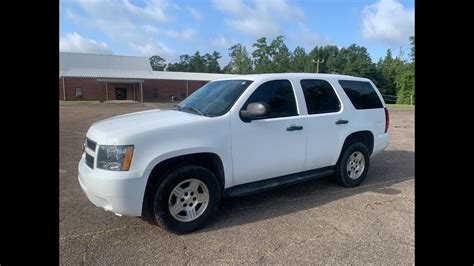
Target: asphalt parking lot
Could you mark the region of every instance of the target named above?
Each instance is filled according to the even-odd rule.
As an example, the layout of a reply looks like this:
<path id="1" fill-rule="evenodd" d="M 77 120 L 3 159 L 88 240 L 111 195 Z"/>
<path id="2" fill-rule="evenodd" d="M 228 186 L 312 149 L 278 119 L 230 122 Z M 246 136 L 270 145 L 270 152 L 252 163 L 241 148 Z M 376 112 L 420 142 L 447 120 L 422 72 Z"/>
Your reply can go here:
<path id="1" fill-rule="evenodd" d="M 386 151 L 372 159 L 367 178 L 361 186 L 351 189 L 340 187 L 330 177 L 245 197 L 224 199 L 216 216 L 208 226 L 196 232 L 181 236 L 169 233 L 137 217 L 119 217 L 94 206 L 83 193 L 77 180 L 77 164 L 82 153 L 81 149 L 87 129 L 94 122 L 114 115 L 156 108 L 170 108 L 170 104 L 107 104 L 93 103 L 87 104 L 61 103 L 60 111 L 60 264 L 238 264 L 242 263 L 255 264 L 265 263 L 298 264 L 359 264 L 363 263 L 384 264 L 414 264 L 414 111 L 406 109 L 391 109 L 390 144 Z"/>

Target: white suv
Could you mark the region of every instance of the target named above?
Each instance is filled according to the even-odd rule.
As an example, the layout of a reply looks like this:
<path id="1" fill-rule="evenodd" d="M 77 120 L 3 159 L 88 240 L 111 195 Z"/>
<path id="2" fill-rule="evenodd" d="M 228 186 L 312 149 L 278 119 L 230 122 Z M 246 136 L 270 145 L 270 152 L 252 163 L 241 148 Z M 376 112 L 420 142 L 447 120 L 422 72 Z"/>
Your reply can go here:
<path id="1" fill-rule="evenodd" d="M 152 217 L 160 226 L 175 232 L 189 232 L 204 226 L 216 211 L 222 196 L 239 196 L 333 174 L 341 185 L 351 187 L 359 185 L 367 174 L 370 158 L 385 149 L 389 140 L 388 130 L 389 116 L 382 97 L 374 84 L 368 79 L 341 75 L 284 73 L 275 74 L 246 75 L 209 82 L 171 110 L 153 110 L 117 116 L 94 123 L 87 132 L 83 155 L 78 165 L 80 186 L 92 203 L 118 215 L 143 216 Z"/>

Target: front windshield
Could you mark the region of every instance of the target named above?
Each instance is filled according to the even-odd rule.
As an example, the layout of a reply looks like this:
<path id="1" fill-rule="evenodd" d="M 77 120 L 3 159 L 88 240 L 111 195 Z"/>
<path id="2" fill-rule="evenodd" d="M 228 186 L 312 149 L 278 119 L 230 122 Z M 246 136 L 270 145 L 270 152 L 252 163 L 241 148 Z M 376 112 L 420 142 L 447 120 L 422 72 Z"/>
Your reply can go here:
<path id="1" fill-rule="evenodd" d="M 252 82 L 248 80 L 224 80 L 220 81 L 216 81 L 210 82 L 200 88 L 176 106 L 176 110 L 189 111 L 197 114 L 214 117 L 215 116 L 220 116 L 228 112 L 234 103 Z"/>

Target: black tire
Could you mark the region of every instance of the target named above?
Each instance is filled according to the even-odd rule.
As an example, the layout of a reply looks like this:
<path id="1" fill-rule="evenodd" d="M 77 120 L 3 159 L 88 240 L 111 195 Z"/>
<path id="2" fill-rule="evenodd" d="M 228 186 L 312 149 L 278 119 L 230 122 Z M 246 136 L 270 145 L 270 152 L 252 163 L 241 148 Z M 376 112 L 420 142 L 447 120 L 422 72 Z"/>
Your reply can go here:
<path id="1" fill-rule="evenodd" d="M 336 179 L 339 184 L 346 187 L 353 187 L 357 186 L 361 184 L 365 178 L 369 169 L 370 161 L 370 157 L 369 152 L 365 144 L 359 142 L 355 142 L 350 144 L 346 147 L 344 149 L 336 166 Z M 359 151 L 364 157 L 365 162 L 363 171 L 361 175 L 356 179 L 351 179 L 348 174 L 347 169 L 348 160 L 353 153 Z"/>
<path id="2" fill-rule="evenodd" d="M 210 170 L 201 166 L 193 165 L 188 165 L 176 169 L 167 174 L 163 180 L 156 189 L 153 195 L 153 202 L 152 211 L 157 224 L 164 229 L 177 233 L 187 233 L 201 228 L 207 224 L 218 208 L 221 196 L 221 189 L 216 177 Z M 195 220 L 188 222 L 179 221 L 172 216 L 169 210 L 168 201 L 171 193 L 176 186 L 187 179 L 197 179 L 204 183 L 207 187 L 209 192 L 209 202 L 204 212 Z"/>

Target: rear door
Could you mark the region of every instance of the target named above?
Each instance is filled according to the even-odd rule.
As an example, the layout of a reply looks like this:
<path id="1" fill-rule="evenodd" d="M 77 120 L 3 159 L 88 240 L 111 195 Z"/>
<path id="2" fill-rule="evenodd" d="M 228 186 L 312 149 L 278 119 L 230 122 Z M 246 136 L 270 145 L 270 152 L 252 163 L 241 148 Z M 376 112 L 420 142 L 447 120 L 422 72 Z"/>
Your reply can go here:
<path id="1" fill-rule="evenodd" d="M 306 150 L 306 126 L 303 118 L 299 114 L 294 88 L 288 79 L 266 81 L 256 88 L 239 110 L 245 109 L 249 103 L 258 102 L 263 102 L 268 104 L 271 110 L 269 118 L 244 123 L 237 114 L 231 119 L 232 153 L 234 180 L 234 185 L 246 183 L 294 173 L 302 171 Z"/>
<path id="2" fill-rule="evenodd" d="M 374 85 L 368 80 L 345 80 L 341 79 L 338 82 L 351 102 L 354 109 L 353 122 L 351 120 L 353 131 L 365 130 L 369 130 L 374 134 L 374 138 L 377 138 L 381 134 L 385 134 L 385 112 L 383 99 Z"/>
<path id="3" fill-rule="evenodd" d="M 307 144 L 306 159 L 303 170 L 310 170 L 334 165 L 339 156 L 339 152 L 338 148 L 341 141 L 347 133 L 349 118 L 344 114 L 344 110 L 341 101 L 334 88 L 328 80 L 313 78 L 302 78 L 297 81 L 302 89 L 306 106 L 307 114 L 305 115 L 307 132 Z"/>

